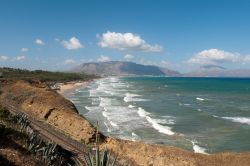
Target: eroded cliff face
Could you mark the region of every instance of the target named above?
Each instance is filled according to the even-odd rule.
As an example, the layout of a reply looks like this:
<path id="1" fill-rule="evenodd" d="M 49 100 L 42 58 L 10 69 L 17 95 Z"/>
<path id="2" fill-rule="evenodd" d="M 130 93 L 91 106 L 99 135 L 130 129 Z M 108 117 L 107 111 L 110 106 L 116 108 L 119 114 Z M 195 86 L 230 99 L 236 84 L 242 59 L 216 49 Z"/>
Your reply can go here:
<path id="1" fill-rule="evenodd" d="M 35 83 L 31 83 L 23 81 L 19 81 L 4 85 L 1 88 L 2 93 L 0 96 L 0 102 L 3 106 L 8 105 L 14 106 L 15 108 L 28 114 L 38 120 L 47 122 L 47 123 L 69 135 L 75 139 L 83 142 L 88 143 L 94 140 L 94 136 L 96 131 L 92 125 L 83 117 L 79 116 L 77 111 L 74 105 L 69 101 L 64 98 L 55 91 L 51 90 L 46 84 L 37 82 Z"/>
<path id="2" fill-rule="evenodd" d="M 96 130 L 84 117 L 79 116 L 75 107 L 72 103 L 64 98 L 59 94 L 51 89 L 45 84 L 37 82 L 30 83 L 23 81 L 16 81 L 18 82 L 4 83 L 0 84 L 0 104 L 5 105 L 10 105 L 30 115 L 37 120 L 45 122 L 69 135 L 74 139 L 79 141 L 83 141 L 88 144 L 94 141 Z M 225 166 L 232 165 L 239 166 L 250 165 L 250 153 L 223 153 L 210 155 L 198 154 L 178 148 L 174 147 L 160 145 L 148 144 L 141 142 L 137 142 L 121 140 L 101 135 L 102 137 L 101 148 L 106 148 L 112 150 L 113 153 L 117 153 L 119 161 L 132 165 L 140 165 L 145 166 L 149 165 L 160 166 L 171 165 L 176 166 L 196 166 L 200 165 L 209 166 Z"/>

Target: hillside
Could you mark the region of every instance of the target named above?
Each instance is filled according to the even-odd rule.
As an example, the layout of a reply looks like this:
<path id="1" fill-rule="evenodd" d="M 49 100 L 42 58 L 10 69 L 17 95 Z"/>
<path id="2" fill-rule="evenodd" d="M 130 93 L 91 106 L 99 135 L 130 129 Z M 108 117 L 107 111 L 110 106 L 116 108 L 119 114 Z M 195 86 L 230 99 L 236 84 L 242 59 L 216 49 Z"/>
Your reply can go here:
<path id="1" fill-rule="evenodd" d="M 206 66 L 202 66 L 197 70 L 189 72 L 190 73 L 183 74 L 183 76 L 188 77 L 250 77 L 250 70 L 244 69 L 227 69 L 221 66 L 213 65 L 208 65 Z"/>
<path id="2" fill-rule="evenodd" d="M 106 76 L 114 75 L 118 76 L 135 75 L 149 75 L 160 76 L 164 75 L 169 76 L 179 76 L 180 74 L 179 72 L 172 70 L 164 68 L 156 67 L 158 66 L 146 65 L 138 64 L 131 62 L 109 61 L 111 62 L 88 63 L 85 63 L 78 66 L 73 69 L 72 68 L 72 72 L 80 73 L 84 73 L 97 75 Z"/>
<path id="3" fill-rule="evenodd" d="M 84 73 L 78 74 L 80 73 L 74 73 L 58 72 L 46 71 L 40 70 L 36 70 L 32 71 L 24 69 L 5 68 L 0 68 L 0 78 L 4 79 L 19 80 L 25 80 L 30 81 L 39 80 L 45 82 L 61 82 L 76 81 L 80 80 L 82 81 L 86 81 L 91 79 L 96 78 L 96 76 L 84 74 Z"/>

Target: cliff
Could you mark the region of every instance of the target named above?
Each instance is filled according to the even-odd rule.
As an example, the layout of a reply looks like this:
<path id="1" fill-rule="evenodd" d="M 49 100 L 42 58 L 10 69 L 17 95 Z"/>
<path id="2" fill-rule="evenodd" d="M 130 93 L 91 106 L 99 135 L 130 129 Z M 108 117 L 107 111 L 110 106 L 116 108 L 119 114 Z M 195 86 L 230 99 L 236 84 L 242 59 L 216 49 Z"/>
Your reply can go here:
<path id="1" fill-rule="evenodd" d="M 78 115 L 77 111 L 73 104 L 51 89 L 45 84 L 38 82 L 14 81 L 16 82 L 2 82 L 0 85 L 0 105 L 11 105 L 32 116 L 34 119 L 48 123 L 53 127 L 69 135 L 74 139 L 80 141 L 84 141 L 87 145 L 94 141 L 96 130 L 84 117 Z M 123 163 L 130 163 L 130 165 L 153 165 L 158 166 L 173 165 L 182 166 L 186 165 L 195 166 L 197 165 L 212 166 L 245 165 L 249 165 L 250 161 L 250 153 L 223 153 L 208 155 L 194 153 L 189 151 L 174 147 L 160 145 L 148 144 L 141 142 L 126 141 L 104 136 L 101 134 L 101 147 L 109 149 L 118 154 L 118 159 Z"/>

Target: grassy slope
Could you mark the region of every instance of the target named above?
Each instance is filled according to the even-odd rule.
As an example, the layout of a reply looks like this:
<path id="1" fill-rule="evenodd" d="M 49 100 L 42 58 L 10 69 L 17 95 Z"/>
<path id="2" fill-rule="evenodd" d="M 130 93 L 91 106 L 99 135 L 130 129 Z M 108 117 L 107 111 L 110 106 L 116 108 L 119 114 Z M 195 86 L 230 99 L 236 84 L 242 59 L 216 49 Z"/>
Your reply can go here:
<path id="1" fill-rule="evenodd" d="M 38 70 L 32 71 L 20 69 L 6 68 L 0 68 L 0 78 L 6 79 L 23 80 L 38 80 L 48 82 L 63 82 L 81 80 L 86 81 L 97 77 L 93 75 L 81 74 L 73 73 L 59 72 L 55 72 Z"/>

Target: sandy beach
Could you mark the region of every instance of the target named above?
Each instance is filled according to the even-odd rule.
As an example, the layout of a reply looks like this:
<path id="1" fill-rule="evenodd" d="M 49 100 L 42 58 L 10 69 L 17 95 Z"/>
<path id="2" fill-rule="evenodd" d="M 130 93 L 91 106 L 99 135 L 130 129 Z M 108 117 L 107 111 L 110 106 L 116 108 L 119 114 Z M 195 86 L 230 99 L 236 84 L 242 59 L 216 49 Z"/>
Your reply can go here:
<path id="1" fill-rule="evenodd" d="M 64 95 L 75 90 L 79 88 L 83 88 L 90 84 L 93 80 L 89 81 L 75 81 L 64 83 L 58 83 L 54 85 L 56 88 L 58 93 Z"/>

